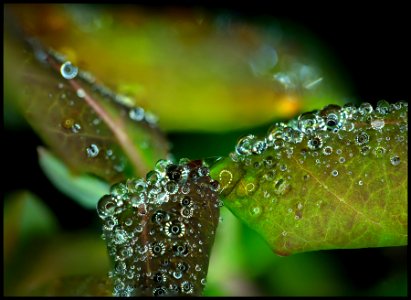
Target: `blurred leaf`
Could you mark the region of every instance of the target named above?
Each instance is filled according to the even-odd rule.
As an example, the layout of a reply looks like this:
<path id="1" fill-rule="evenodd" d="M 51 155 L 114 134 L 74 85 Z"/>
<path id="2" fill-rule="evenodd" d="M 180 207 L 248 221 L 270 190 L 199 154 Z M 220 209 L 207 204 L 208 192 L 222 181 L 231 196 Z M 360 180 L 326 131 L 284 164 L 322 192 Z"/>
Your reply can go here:
<path id="1" fill-rule="evenodd" d="M 39 198 L 27 191 L 19 191 L 8 195 L 7 195 L 4 201 L 4 253 L 4 262 L 8 263 L 14 252 L 18 246 L 28 242 L 29 240 L 43 236 L 48 236 L 56 231 L 58 223 L 54 216 L 47 207 L 43 204 Z"/>
<path id="2" fill-rule="evenodd" d="M 48 283 L 34 291 L 31 296 L 35 295 L 42 296 L 111 296 L 112 285 L 110 279 L 106 276 L 97 276 L 85 275 L 81 276 L 69 276 L 54 280 L 50 283 Z"/>
<path id="3" fill-rule="evenodd" d="M 97 203 L 101 196 L 108 193 L 110 187 L 107 183 L 89 175 L 75 175 L 67 169 L 66 165 L 50 152 L 42 147 L 38 147 L 39 163 L 42 169 L 51 182 L 62 192 L 74 200 L 87 209 L 96 209 Z"/>
<path id="4" fill-rule="evenodd" d="M 10 16 L 6 21 L 5 36 L 5 72 L 9 73 L 8 89 L 13 91 L 22 111 L 30 124 L 41 137 L 64 162 L 74 170 L 78 172 L 88 172 L 103 178 L 111 183 L 116 182 L 128 176 L 141 176 L 153 168 L 156 161 L 166 156 L 168 147 L 163 137 L 156 127 L 145 119 L 136 122 L 127 116 L 135 109 L 113 101 L 106 93 L 102 87 L 89 81 L 81 70 L 78 76 L 71 79 L 64 79 L 60 73 L 61 62 L 54 56 L 44 50 L 37 40 L 30 40 L 32 48 L 27 47 L 23 42 L 23 38 L 18 34 L 18 28 L 13 27 L 13 20 Z M 70 72 L 74 70 L 72 66 Z"/>
<path id="5" fill-rule="evenodd" d="M 116 91 L 127 95 L 128 100 L 156 113 L 161 129 L 180 131 L 223 131 L 258 126 L 274 119 L 291 117 L 301 110 L 310 110 L 349 95 L 348 79 L 343 78 L 337 63 L 313 37 L 307 37 L 310 33 L 294 24 L 261 18 L 261 22 L 241 19 L 233 14 L 225 13 L 212 14 L 202 9 L 180 9 L 172 7 L 154 10 L 146 9 L 137 6 L 57 5 L 18 5 L 7 6 L 28 36 L 35 36 L 45 45 L 65 55 L 75 64 L 89 71 Z"/>
<path id="6" fill-rule="evenodd" d="M 112 263 L 113 296 L 200 296 L 203 291 L 208 270 L 211 249 L 213 245 L 219 218 L 219 201 L 216 191 L 215 182 L 208 175 L 209 170 L 203 165 L 202 161 L 181 161 L 178 165 L 164 160 L 158 163 L 155 169 L 147 174 L 146 179 L 130 179 L 126 182 L 114 185 L 111 189 L 111 194 L 103 196 L 98 204 L 98 214 L 102 220 L 104 237 Z"/>
<path id="7" fill-rule="evenodd" d="M 204 296 L 213 296 L 217 295 L 222 296 L 232 296 L 237 295 L 234 290 L 230 290 L 229 283 L 233 277 L 241 272 L 241 268 L 243 257 L 240 246 L 241 236 L 241 224 L 237 218 L 229 211 L 223 207 L 220 209 L 221 221 L 217 229 L 215 241 L 211 254 L 210 259 L 209 271 L 207 277 L 207 283 Z M 213 294 L 218 290 L 219 290 L 219 294 Z"/>
<path id="8" fill-rule="evenodd" d="M 6 269 L 7 281 L 5 295 L 23 296 L 36 295 L 47 295 L 55 283 L 55 279 L 71 276 L 82 276 L 87 275 L 96 276 L 95 279 L 101 278 L 101 274 L 106 274 L 109 268 L 107 252 L 104 242 L 94 234 L 77 232 L 70 234 L 61 234 L 48 241 L 33 240 L 32 243 L 28 244 L 17 260 L 12 269 Z M 64 289 L 57 292 L 61 294 L 65 293 Z M 72 295 L 73 291 L 67 291 L 68 295 Z M 73 216 L 73 222 L 75 222 L 75 216 Z"/>
<path id="9" fill-rule="evenodd" d="M 353 106 L 341 108 L 331 105 L 319 111 L 304 114 L 287 124 L 276 124 L 264 140 L 249 136 L 241 139 L 236 147 L 236 153 L 216 163 L 211 170 L 211 176 L 220 182 L 221 186 L 220 192 L 225 205 L 238 217 L 264 237 L 276 253 L 284 255 L 300 252 L 327 249 L 395 246 L 407 244 L 407 224 L 408 150 L 407 146 L 408 104 L 403 102 L 391 104 L 381 100 L 375 111 L 369 103 L 362 104 L 358 109 Z"/>
<path id="10" fill-rule="evenodd" d="M 308 253 L 300 254 L 285 258 L 280 258 L 276 263 L 275 267 L 263 273 L 259 274 L 258 281 L 265 284 L 267 295 L 286 296 L 339 296 L 344 295 L 341 278 L 337 275 L 339 274 L 338 262 L 333 261 L 326 253 Z"/>

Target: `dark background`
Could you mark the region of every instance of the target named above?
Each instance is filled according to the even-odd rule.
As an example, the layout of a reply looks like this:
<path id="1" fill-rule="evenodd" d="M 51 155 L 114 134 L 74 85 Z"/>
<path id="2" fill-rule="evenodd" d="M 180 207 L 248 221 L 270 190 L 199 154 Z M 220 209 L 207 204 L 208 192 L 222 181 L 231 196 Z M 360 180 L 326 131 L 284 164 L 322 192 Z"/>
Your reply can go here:
<path id="1" fill-rule="evenodd" d="M 223 6 L 217 7 L 207 6 L 208 10 L 219 12 L 232 12 L 246 18 L 254 18 L 260 16 L 271 16 L 297 23 L 311 32 L 334 53 L 344 67 L 347 74 L 351 79 L 356 97 L 374 103 L 381 99 L 392 101 L 404 100 L 408 102 L 410 83 L 410 48 L 407 41 L 411 38 L 408 10 L 403 6 L 393 3 L 388 6 L 379 5 L 353 6 L 344 6 L 340 4 L 312 7 L 311 4 L 303 7 L 298 4 L 288 7 L 283 7 L 262 5 L 257 2 L 244 6 Z M 2 139 L 3 161 L 3 192 L 6 194 L 13 190 L 28 189 L 45 201 L 57 216 L 63 229 L 73 231 L 88 227 L 98 228 L 99 224 L 95 212 L 86 210 L 60 193 L 47 179 L 38 165 L 36 147 L 43 143 L 29 128 L 15 129 L 5 128 Z M 356 290 L 364 290 L 388 274 L 403 269 L 406 261 L 406 247 L 383 249 L 368 249 L 329 251 L 345 268 L 344 274 Z M 170 140 L 174 143 L 176 152 L 182 151 L 178 147 L 179 141 L 189 138 L 196 144 L 205 137 L 197 138 L 195 134 L 170 134 Z M 207 153 L 207 147 L 200 146 L 204 156 L 212 156 L 216 153 Z M 228 137 L 235 143 L 235 134 Z M 227 139 L 223 134 L 216 139 Z M 72 222 L 74 214 L 76 222 Z"/>

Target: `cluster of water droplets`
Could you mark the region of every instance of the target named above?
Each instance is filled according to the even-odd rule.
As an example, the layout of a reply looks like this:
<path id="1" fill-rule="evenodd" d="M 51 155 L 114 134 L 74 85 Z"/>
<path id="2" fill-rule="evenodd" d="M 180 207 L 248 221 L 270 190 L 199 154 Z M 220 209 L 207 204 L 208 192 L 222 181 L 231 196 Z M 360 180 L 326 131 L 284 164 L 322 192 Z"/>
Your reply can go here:
<path id="1" fill-rule="evenodd" d="M 335 105 L 329 105 L 320 110 L 304 113 L 288 123 L 279 122 L 274 124 L 269 130 L 265 137 L 259 138 L 251 134 L 245 136 L 239 139 L 235 148 L 235 152 L 230 155 L 234 161 L 247 161 L 247 158 L 263 154 L 267 149 L 286 150 L 290 153 L 297 144 L 305 143 L 306 149 L 306 154 L 319 153 L 328 156 L 335 150 L 332 147 L 327 145 L 327 141 L 334 136 L 338 136 L 341 140 L 345 132 L 355 133 L 354 140 L 349 141 L 359 147 L 360 154 L 366 155 L 371 152 L 375 155 L 381 157 L 385 152 L 382 140 L 377 140 L 377 144 L 374 148 L 370 147 L 370 130 L 382 133 L 387 119 L 392 112 L 398 112 L 403 111 L 399 116 L 403 121 L 400 131 L 405 134 L 407 130 L 406 122 L 407 124 L 408 103 L 400 101 L 394 104 L 391 104 L 384 100 L 380 100 L 374 110 L 372 105 L 368 103 L 362 103 L 359 107 L 349 104 L 342 107 Z M 402 141 L 406 140 L 406 136 L 400 135 L 395 138 Z M 341 158 L 341 162 L 345 161 L 345 158 Z M 401 123 L 401 119 L 397 122 Z"/>
<path id="2" fill-rule="evenodd" d="M 209 254 L 219 217 L 219 208 L 221 204 L 217 196 L 218 182 L 210 178 L 208 167 L 200 161 L 191 161 L 182 158 L 178 165 L 166 159 L 158 161 L 155 168 L 147 174 L 145 179 L 137 178 L 113 185 L 110 194 L 101 198 L 97 206 L 98 215 L 103 221 L 103 237 L 106 241 L 109 254 L 114 263 L 113 270 L 109 273 L 114 283 L 114 296 L 149 295 L 153 296 L 176 295 L 200 295 L 205 283 L 208 265 Z"/>
<path id="3" fill-rule="evenodd" d="M 304 169 L 312 170 L 320 180 L 335 180 L 344 176 L 351 176 L 360 187 L 369 184 L 367 174 L 362 174 L 360 169 L 356 167 L 358 163 L 353 163 L 352 159 L 357 157 L 359 163 L 366 157 L 375 158 L 386 164 L 388 168 L 401 166 L 401 159 L 407 155 L 408 132 L 408 103 L 402 101 L 392 104 L 383 100 L 378 102 L 375 108 L 370 103 L 364 103 L 358 106 L 348 104 L 342 107 L 335 105 L 329 105 L 321 110 L 305 113 L 287 123 L 279 122 L 274 124 L 268 131 L 267 136 L 259 137 L 249 134 L 239 139 L 234 152 L 230 153 L 231 160 L 246 173 L 236 182 L 232 181 L 234 177 L 231 170 L 227 169 L 222 170 L 219 174 L 223 192 L 234 193 L 239 200 L 231 204 L 248 211 L 251 217 L 262 217 L 280 203 L 283 196 L 293 190 L 292 182 L 298 183 L 298 188 L 293 192 L 300 191 L 304 195 L 311 177 Z M 289 210 L 293 211 L 297 226 L 299 221 L 303 218 L 303 210 L 296 209 L 292 205 Z M 250 198 L 254 201 L 243 201 Z M 306 161 L 309 165 L 305 167 Z"/>
<path id="4" fill-rule="evenodd" d="M 134 121 L 139 122 L 143 122 L 152 127 L 157 127 L 158 117 L 151 112 L 146 110 L 142 107 L 136 106 L 135 101 L 132 97 L 114 92 L 106 86 L 98 83 L 93 75 L 87 71 L 81 70 L 71 62 L 63 55 L 53 50 L 50 50 L 41 57 L 42 61 L 44 61 L 43 57 L 49 55 L 55 59 L 60 65 L 60 73 L 63 78 L 68 80 L 77 79 L 81 80 L 91 86 L 91 90 L 98 93 L 106 99 L 113 101 L 127 109 L 129 118 Z M 82 89 L 78 89 L 76 92 L 78 98 L 83 98 L 86 96 L 86 92 Z"/>

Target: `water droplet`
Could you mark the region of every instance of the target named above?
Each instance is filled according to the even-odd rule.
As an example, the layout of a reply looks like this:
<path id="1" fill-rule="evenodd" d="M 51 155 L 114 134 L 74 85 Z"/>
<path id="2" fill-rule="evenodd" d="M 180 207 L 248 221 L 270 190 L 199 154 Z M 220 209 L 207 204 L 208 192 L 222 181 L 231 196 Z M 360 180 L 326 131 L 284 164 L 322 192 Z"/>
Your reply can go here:
<path id="1" fill-rule="evenodd" d="M 191 282 L 185 281 L 181 284 L 181 289 L 183 293 L 190 294 L 192 293 L 194 289 L 194 285 Z"/>
<path id="2" fill-rule="evenodd" d="M 261 209 L 259 206 L 254 206 L 256 207 L 252 207 L 250 211 L 251 216 L 255 217 L 260 215 L 262 210 Z"/>
<path id="3" fill-rule="evenodd" d="M 339 160 L 340 163 L 344 163 L 345 162 L 345 158 L 344 157 L 340 157 Z"/>
<path id="4" fill-rule="evenodd" d="M 129 110 L 129 116 L 132 120 L 137 121 L 142 121 L 144 119 L 145 115 L 144 109 L 140 107 L 136 107 Z"/>
<path id="5" fill-rule="evenodd" d="M 321 137 L 317 136 L 315 136 L 308 140 L 307 145 L 309 149 L 314 150 L 320 149 L 323 145 L 323 141 L 322 141 Z"/>
<path id="6" fill-rule="evenodd" d="M 85 89 L 80 89 L 82 88 L 78 89 L 77 89 L 76 93 L 79 98 L 84 98 L 86 95 L 85 91 L 83 90 Z"/>
<path id="7" fill-rule="evenodd" d="M 170 180 L 172 181 L 167 182 L 165 188 L 165 189 L 169 194 L 173 194 L 177 193 L 177 192 L 179 188 L 178 184 L 174 181 Z"/>
<path id="8" fill-rule="evenodd" d="M 379 158 L 383 157 L 386 151 L 387 150 L 383 147 L 379 146 L 375 148 L 374 148 L 373 152 L 376 157 Z"/>
<path id="9" fill-rule="evenodd" d="M 384 120 L 380 119 L 375 119 L 371 121 L 371 125 L 374 130 L 380 130 L 384 127 L 385 123 Z"/>
<path id="10" fill-rule="evenodd" d="M 66 79 L 72 79 L 76 77 L 78 73 L 78 68 L 73 65 L 72 64 L 69 60 L 61 65 L 60 70 L 61 75 Z"/>
<path id="11" fill-rule="evenodd" d="M 379 114 L 384 115 L 388 114 L 390 112 L 391 108 L 389 103 L 385 100 L 381 100 L 377 102 L 377 105 L 376 110 Z"/>
<path id="12" fill-rule="evenodd" d="M 330 146 L 326 146 L 325 148 L 324 146 L 322 153 L 323 151 L 323 154 L 328 156 L 329 155 L 333 152 L 333 148 Z"/>
<path id="13" fill-rule="evenodd" d="M 334 177 L 338 176 L 338 171 L 337 170 L 333 170 L 331 173 L 333 177 L 334 175 Z"/>
<path id="14" fill-rule="evenodd" d="M 390 159 L 391 164 L 395 166 L 399 165 L 400 163 L 400 157 L 396 155 L 394 157 L 393 155 Z"/>
<path id="15" fill-rule="evenodd" d="M 372 113 L 373 109 L 372 105 L 369 103 L 366 102 L 362 103 L 358 109 L 358 112 L 362 115 L 367 115 Z"/>
<path id="16" fill-rule="evenodd" d="M 264 141 L 260 140 L 258 140 L 254 142 L 252 146 L 251 151 L 253 154 L 257 154 L 257 155 L 261 154 L 266 150 L 267 146 L 267 145 Z"/>
<path id="17" fill-rule="evenodd" d="M 364 132 L 362 132 L 358 134 L 355 139 L 356 144 L 359 145 L 367 144 L 369 141 L 369 135 L 366 133 Z"/>
<path id="18" fill-rule="evenodd" d="M 95 144 L 91 144 L 90 146 L 86 148 L 86 152 L 88 157 L 92 158 L 96 157 L 99 153 L 100 150 L 99 149 L 97 145 Z"/>
<path id="19" fill-rule="evenodd" d="M 254 145 L 255 136 L 250 134 L 251 135 L 247 135 L 239 139 L 236 146 L 235 151 L 238 155 L 249 155 L 251 154 L 253 143 Z"/>
<path id="20" fill-rule="evenodd" d="M 97 211 L 100 218 L 105 219 L 106 217 L 110 217 L 114 215 L 116 207 L 116 203 L 115 202 L 112 198 L 111 195 L 104 195 L 98 202 L 97 207 Z"/>

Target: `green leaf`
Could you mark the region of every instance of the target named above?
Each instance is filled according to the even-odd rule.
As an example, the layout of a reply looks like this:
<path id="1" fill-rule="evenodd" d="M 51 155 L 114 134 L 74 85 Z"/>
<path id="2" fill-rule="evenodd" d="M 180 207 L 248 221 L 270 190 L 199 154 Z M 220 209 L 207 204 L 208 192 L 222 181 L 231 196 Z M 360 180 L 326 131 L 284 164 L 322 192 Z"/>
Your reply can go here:
<path id="1" fill-rule="evenodd" d="M 16 250 L 16 248 L 29 240 L 41 236 L 47 236 L 55 232 L 58 226 L 58 223 L 51 211 L 43 204 L 39 198 L 27 191 L 20 191 L 7 195 L 4 201 L 4 255 L 4 259 L 6 263 Z"/>
<path id="2" fill-rule="evenodd" d="M 51 182 L 62 192 L 74 200 L 87 209 L 96 209 L 97 203 L 101 196 L 109 192 L 109 184 L 95 177 L 88 175 L 76 175 L 71 172 L 64 163 L 51 153 L 42 147 L 38 148 L 39 163 L 42 169 Z"/>
<path id="3" fill-rule="evenodd" d="M 87 172 L 98 176 L 112 183 L 116 182 L 129 176 L 141 176 L 153 168 L 156 161 L 166 156 L 168 145 L 148 114 L 144 114 L 144 118 L 140 122 L 130 118 L 138 107 L 128 106 L 119 101 L 117 96 L 91 78 L 89 74 L 77 69 L 54 52 L 44 49 L 38 41 L 33 39 L 27 40 L 29 45 L 24 44 L 22 35 L 18 31 L 19 29 L 9 16 L 6 21 L 5 36 L 5 70 L 9 77 L 7 89 L 12 90 L 19 105 L 28 122 L 50 148 L 73 170 L 79 173 Z M 66 75 L 67 71 L 72 72 L 72 76 Z"/>
<path id="4" fill-rule="evenodd" d="M 322 110 L 303 114 L 287 124 L 278 123 L 273 126 L 266 137 L 259 139 L 250 135 L 239 140 L 235 152 L 228 158 L 219 161 L 211 168 L 211 176 L 221 183 L 220 194 L 226 206 L 237 216 L 252 228 L 262 235 L 276 253 L 282 255 L 316 250 L 395 246 L 407 244 L 408 130 L 408 103 L 402 102 L 391 104 L 380 100 L 375 110 L 369 103 L 364 103 L 358 108 L 348 105 L 342 108 L 331 104 Z"/>
<path id="5" fill-rule="evenodd" d="M 116 91 L 128 95 L 129 100 L 155 113 L 159 118 L 159 125 L 164 130 L 214 132 L 248 128 L 264 124 L 274 119 L 291 117 L 300 111 L 312 109 L 317 105 L 326 105 L 330 99 L 341 99 L 350 93 L 349 78 L 342 77 L 343 69 L 312 35 L 294 24 L 261 17 L 260 22 L 240 17 L 235 13 L 212 13 L 199 9 L 166 8 L 155 11 L 136 6 L 56 5 L 19 5 L 7 5 L 8 12 L 13 15 L 28 35 L 38 37 L 41 42 L 67 56 L 72 62 L 89 71 Z"/>

